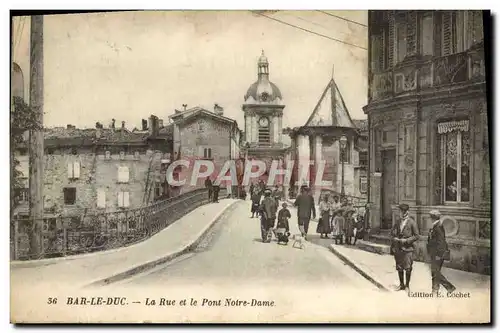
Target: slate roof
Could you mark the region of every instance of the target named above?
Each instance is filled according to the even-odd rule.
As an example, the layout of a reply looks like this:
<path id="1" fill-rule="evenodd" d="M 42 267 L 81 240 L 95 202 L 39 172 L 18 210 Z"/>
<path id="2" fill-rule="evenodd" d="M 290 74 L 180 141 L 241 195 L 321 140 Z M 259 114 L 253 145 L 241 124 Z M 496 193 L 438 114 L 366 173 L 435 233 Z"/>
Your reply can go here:
<path id="1" fill-rule="evenodd" d="M 149 132 L 144 133 L 132 132 L 126 129 L 112 129 L 108 128 L 102 129 L 96 129 L 94 128 L 86 129 L 56 127 L 54 128 L 44 128 L 44 138 L 47 145 L 64 145 L 68 146 L 93 144 L 98 142 L 107 143 L 143 143 L 149 135 Z"/>
<path id="2" fill-rule="evenodd" d="M 333 78 L 329 82 L 322 94 L 318 102 L 305 125 L 307 127 L 319 127 L 332 126 L 354 128 L 356 127 L 351 118 L 349 111 L 346 106 L 341 93 Z"/>

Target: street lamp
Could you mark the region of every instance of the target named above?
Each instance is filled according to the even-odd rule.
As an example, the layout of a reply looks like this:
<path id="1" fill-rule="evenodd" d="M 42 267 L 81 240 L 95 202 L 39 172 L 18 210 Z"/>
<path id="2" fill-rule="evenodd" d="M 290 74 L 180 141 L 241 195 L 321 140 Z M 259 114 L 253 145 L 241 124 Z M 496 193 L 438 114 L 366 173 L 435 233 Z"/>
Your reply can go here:
<path id="1" fill-rule="evenodd" d="M 344 170 L 345 152 L 347 144 L 347 137 L 344 135 L 343 134 L 340 138 L 341 156 L 342 169 L 341 170 L 341 197 L 343 198 L 345 197 L 344 178 Z"/>

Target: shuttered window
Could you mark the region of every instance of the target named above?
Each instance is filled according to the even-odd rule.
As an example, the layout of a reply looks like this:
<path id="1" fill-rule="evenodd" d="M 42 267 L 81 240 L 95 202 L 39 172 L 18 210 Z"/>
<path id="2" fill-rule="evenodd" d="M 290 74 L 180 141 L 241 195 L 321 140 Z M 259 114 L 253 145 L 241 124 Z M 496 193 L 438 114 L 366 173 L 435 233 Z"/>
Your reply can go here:
<path id="1" fill-rule="evenodd" d="M 121 183 L 128 183 L 129 181 L 129 171 L 128 167 L 124 166 L 120 166 L 119 168 L 118 166 L 118 182 Z"/>
<path id="2" fill-rule="evenodd" d="M 119 192 L 118 193 L 118 207 L 122 208 L 126 208 L 129 207 L 129 192 L 121 191 Z"/>
<path id="3" fill-rule="evenodd" d="M 398 22 L 395 27 L 396 37 L 395 44 L 396 42 L 395 48 L 396 46 L 396 63 L 402 62 L 406 56 L 407 54 L 407 23 L 405 22 Z"/>
<path id="4" fill-rule="evenodd" d="M 106 194 L 104 189 L 98 189 L 97 196 L 97 207 L 100 208 L 105 208 L 106 206 Z"/>
<path id="5" fill-rule="evenodd" d="M 78 162 L 71 162 L 73 163 L 68 163 L 68 178 L 71 179 L 79 179 L 80 177 L 80 163 Z"/>
<path id="6" fill-rule="evenodd" d="M 457 51 L 457 27 L 456 12 L 450 11 L 446 11 L 442 13 L 442 55 L 444 56 L 456 53 Z"/>

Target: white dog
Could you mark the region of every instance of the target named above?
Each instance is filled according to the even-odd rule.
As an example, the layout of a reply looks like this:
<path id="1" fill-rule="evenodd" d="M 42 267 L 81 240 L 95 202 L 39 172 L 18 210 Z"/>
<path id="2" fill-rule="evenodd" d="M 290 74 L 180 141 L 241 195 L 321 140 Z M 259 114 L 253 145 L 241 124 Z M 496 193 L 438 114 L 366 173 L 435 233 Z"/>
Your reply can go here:
<path id="1" fill-rule="evenodd" d="M 294 242 L 292 246 L 295 248 L 298 248 L 303 249 L 304 247 L 304 237 L 300 234 L 295 234 L 293 237 Z"/>

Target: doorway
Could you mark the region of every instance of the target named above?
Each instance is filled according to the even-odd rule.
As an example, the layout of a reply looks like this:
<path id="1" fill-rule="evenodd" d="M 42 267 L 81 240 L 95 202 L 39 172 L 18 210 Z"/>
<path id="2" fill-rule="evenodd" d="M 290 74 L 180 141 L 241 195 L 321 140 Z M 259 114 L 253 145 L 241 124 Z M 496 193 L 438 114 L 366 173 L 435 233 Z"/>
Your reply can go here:
<path id="1" fill-rule="evenodd" d="M 391 149 L 382 151 L 382 218 L 382 222 L 381 229 L 392 229 L 392 209 L 391 205 L 396 204 L 396 153 L 395 149 Z"/>

